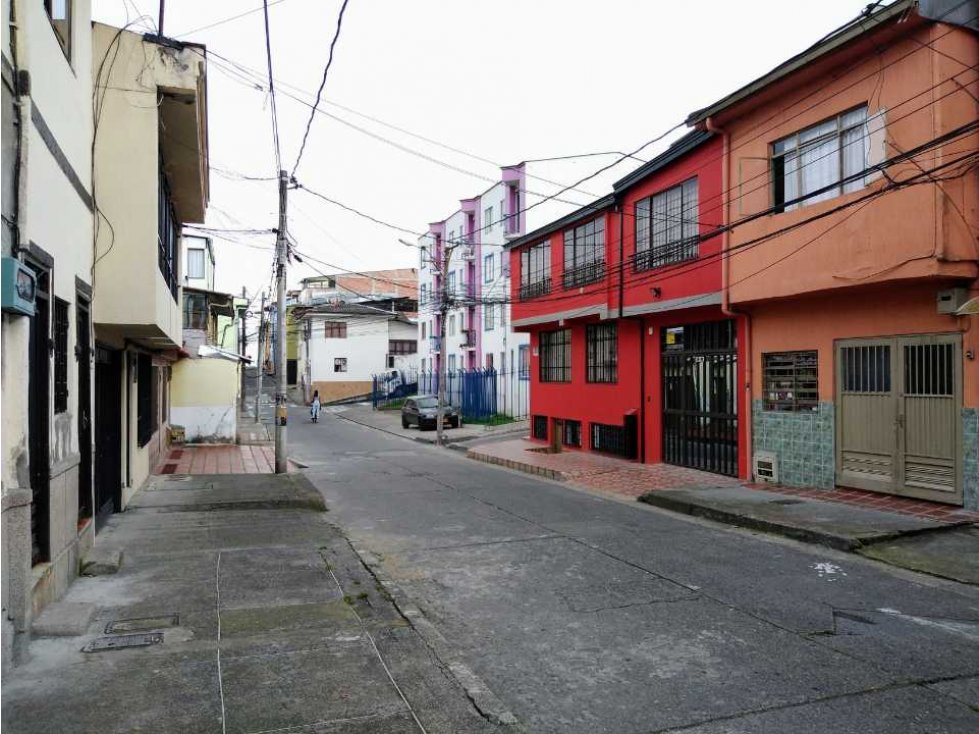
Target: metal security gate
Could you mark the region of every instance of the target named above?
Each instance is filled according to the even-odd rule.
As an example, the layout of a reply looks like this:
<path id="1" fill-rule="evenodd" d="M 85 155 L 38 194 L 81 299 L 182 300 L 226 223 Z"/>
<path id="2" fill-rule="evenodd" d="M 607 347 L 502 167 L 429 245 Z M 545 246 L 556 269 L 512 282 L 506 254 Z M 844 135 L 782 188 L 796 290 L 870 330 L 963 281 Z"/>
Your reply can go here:
<path id="1" fill-rule="evenodd" d="M 96 531 L 100 530 L 112 513 L 119 510 L 121 502 L 122 468 L 122 393 L 124 387 L 122 380 L 122 352 L 97 344 L 95 351 L 95 401 L 94 410 L 95 424 L 98 428 L 94 465 L 95 497 L 95 515 Z"/>
<path id="2" fill-rule="evenodd" d="M 838 417 L 837 423 L 836 484 L 957 504 L 963 501 L 957 459 L 961 445 L 960 429 L 961 393 L 961 337 L 957 335 L 925 335 L 919 336 L 845 340 L 836 343 Z"/>
<path id="3" fill-rule="evenodd" d="M 733 320 L 663 328 L 661 341 L 663 401 L 663 453 L 665 462 L 736 477 L 738 466 L 737 363 L 736 327 Z"/>

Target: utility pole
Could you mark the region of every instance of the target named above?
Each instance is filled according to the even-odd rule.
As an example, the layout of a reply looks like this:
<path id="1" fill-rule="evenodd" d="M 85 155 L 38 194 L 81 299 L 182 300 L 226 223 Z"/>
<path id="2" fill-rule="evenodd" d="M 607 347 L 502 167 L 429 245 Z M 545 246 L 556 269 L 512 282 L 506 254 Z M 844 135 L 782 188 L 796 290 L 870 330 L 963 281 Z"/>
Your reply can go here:
<path id="1" fill-rule="evenodd" d="M 437 446 L 444 446 L 444 420 L 445 390 L 448 372 L 447 365 L 447 318 L 449 307 L 448 276 L 452 252 L 455 248 L 455 244 L 444 244 L 442 250 L 442 261 L 440 271 L 442 282 L 442 286 L 440 290 L 440 333 L 439 342 L 440 356 L 439 369 L 437 419 Z"/>
<path id="2" fill-rule="evenodd" d="M 239 354 L 244 356 L 247 349 L 247 335 L 246 331 L 247 321 L 247 306 L 238 309 L 238 315 L 240 323 Z M 246 386 L 246 371 L 242 363 L 241 370 L 240 401 L 240 410 L 244 410 L 246 403 L 246 398 L 245 394 Z M 243 285 L 242 290 L 242 299 L 247 299 L 246 289 Z"/>
<path id="3" fill-rule="evenodd" d="M 277 304 L 276 315 L 276 332 L 277 352 L 275 410 L 275 474 L 287 473 L 286 441 L 287 437 L 286 312 L 285 314 L 287 262 L 286 215 L 288 176 L 286 170 L 279 170 L 279 222 L 276 245 Z"/>
<path id="4" fill-rule="evenodd" d="M 256 362 L 258 370 L 257 379 L 257 388 L 255 402 L 255 423 L 261 423 L 260 410 L 263 383 L 264 361 L 263 363 L 265 341 L 264 336 L 264 323 L 265 303 L 266 295 L 264 290 L 261 295 L 261 309 L 259 314 L 258 347 Z"/>

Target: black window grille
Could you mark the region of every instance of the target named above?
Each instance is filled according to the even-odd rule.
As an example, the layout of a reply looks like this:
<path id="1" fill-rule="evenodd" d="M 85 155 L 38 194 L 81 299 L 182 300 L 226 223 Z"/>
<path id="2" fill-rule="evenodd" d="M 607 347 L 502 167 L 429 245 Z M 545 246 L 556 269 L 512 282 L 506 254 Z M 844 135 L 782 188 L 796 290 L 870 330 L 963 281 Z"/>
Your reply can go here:
<path id="1" fill-rule="evenodd" d="M 53 316 L 54 358 L 54 413 L 62 413 L 67 411 L 69 391 L 68 386 L 68 343 L 69 321 L 69 303 L 59 298 L 55 298 Z"/>
<path id="2" fill-rule="evenodd" d="M 764 411 L 799 412 L 815 411 L 818 406 L 818 354 L 816 350 L 763 353 L 763 371 Z"/>
<path id="3" fill-rule="evenodd" d="M 697 177 L 635 203 L 635 214 L 636 254 L 633 268 L 638 271 L 650 269 L 695 258 L 699 252 L 699 228 L 698 183 Z"/>
<path id="4" fill-rule="evenodd" d="M 160 393 L 162 389 L 160 378 L 160 368 L 156 367 L 151 367 L 150 388 L 150 414 L 151 434 L 156 432 L 159 428 L 160 420 Z"/>
<path id="5" fill-rule="evenodd" d="M 581 447 L 581 421 L 563 420 L 563 430 L 562 441 L 563 445 L 571 447 Z"/>
<path id="6" fill-rule="evenodd" d="M 564 232 L 564 262 L 563 287 L 569 288 L 595 282 L 602 279 L 605 274 L 605 228 L 604 217 L 600 217 Z"/>
<path id="7" fill-rule="evenodd" d="M 158 240 L 159 248 L 158 263 L 159 269 L 175 301 L 178 294 L 177 256 L 179 232 L 179 226 L 172 200 L 172 195 L 164 168 L 162 154 L 159 158 L 158 181 Z"/>
<path id="8" fill-rule="evenodd" d="M 592 450 L 631 458 L 634 453 L 628 442 L 625 427 L 596 423 L 591 423 L 591 444 Z"/>
<path id="9" fill-rule="evenodd" d="M 137 438 L 139 446 L 142 447 L 149 443 L 153 433 L 153 418 L 152 414 L 153 400 L 152 394 L 154 387 L 152 380 L 153 374 L 151 356 L 140 353 L 137 358 Z"/>
<path id="10" fill-rule="evenodd" d="M 520 284 L 520 299 L 525 300 L 548 294 L 551 289 L 551 257 L 549 241 L 544 241 L 523 250 L 520 254 L 521 261 Z"/>
<path id="11" fill-rule="evenodd" d="M 918 344 L 904 346 L 904 369 L 905 395 L 922 396 L 954 396 L 954 353 L 952 344 Z"/>
<path id="12" fill-rule="evenodd" d="M 540 365 L 540 382 L 571 382 L 571 329 L 562 329 L 556 331 L 540 333 L 539 341 Z"/>
<path id="13" fill-rule="evenodd" d="M 547 434 L 548 420 L 546 416 L 534 415 L 532 423 L 532 434 L 535 439 L 546 440 L 547 438 Z"/>
<path id="14" fill-rule="evenodd" d="M 666 328 L 662 329 L 662 344 L 664 351 L 669 352 L 677 351 L 692 352 L 711 352 L 731 350 L 736 349 L 737 345 L 736 327 L 733 320 L 724 320 Z"/>
<path id="15" fill-rule="evenodd" d="M 617 383 L 617 323 L 609 323 L 588 325 L 586 329 L 586 381 L 593 383 Z"/>

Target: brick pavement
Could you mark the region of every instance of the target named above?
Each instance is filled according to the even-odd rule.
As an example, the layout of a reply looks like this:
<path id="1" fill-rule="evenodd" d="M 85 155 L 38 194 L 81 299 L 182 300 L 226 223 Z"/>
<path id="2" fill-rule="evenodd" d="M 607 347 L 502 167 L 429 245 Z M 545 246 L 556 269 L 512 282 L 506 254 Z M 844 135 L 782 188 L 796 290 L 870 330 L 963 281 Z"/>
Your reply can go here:
<path id="1" fill-rule="evenodd" d="M 274 447 L 270 445 L 222 445 L 220 446 L 187 446 L 171 447 L 154 470 L 153 474 L 247 474 L 274 473 Z"/>
<path id="2" fill-rule="evenodd" d="M 641 464 L 609 456 L 579 451 L 565 451 L 557 454 L 542 452 L 543 445 L 524 439 L 519 439 L 477 446 L 469 450 L 468 457 L 565 482 L 570 485 L 625 497 L 636 498 L 648 492 L 658 490 L 723 487 L 743 485 L 751 489 L 888 511 L 950 523 L 979 522 L 979 512 L 972 512 L 950 505 L 847 488 L 826 489 L 785 487 L 774 485 L 746 483 L 734 478 L 667 464 Z"/>

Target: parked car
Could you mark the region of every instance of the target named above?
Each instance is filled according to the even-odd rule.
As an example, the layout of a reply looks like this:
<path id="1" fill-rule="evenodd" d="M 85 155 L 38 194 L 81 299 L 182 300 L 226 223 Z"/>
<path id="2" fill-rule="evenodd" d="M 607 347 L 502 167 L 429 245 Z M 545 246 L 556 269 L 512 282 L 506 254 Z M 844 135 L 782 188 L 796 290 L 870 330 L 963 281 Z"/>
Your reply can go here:
<path id="1" fill-rule="evenodd" d="M 418 396 L 406 399 L 402 406 L 401 415 L 402 427 L 407 428 L 414 423 L 421 430 L 437 428 L 438 399 L 434 396 Z M 443 406 L 444 426 L 459 427 L 461 420 L 459 411 L 456 407 L 449 405 Z"/>

